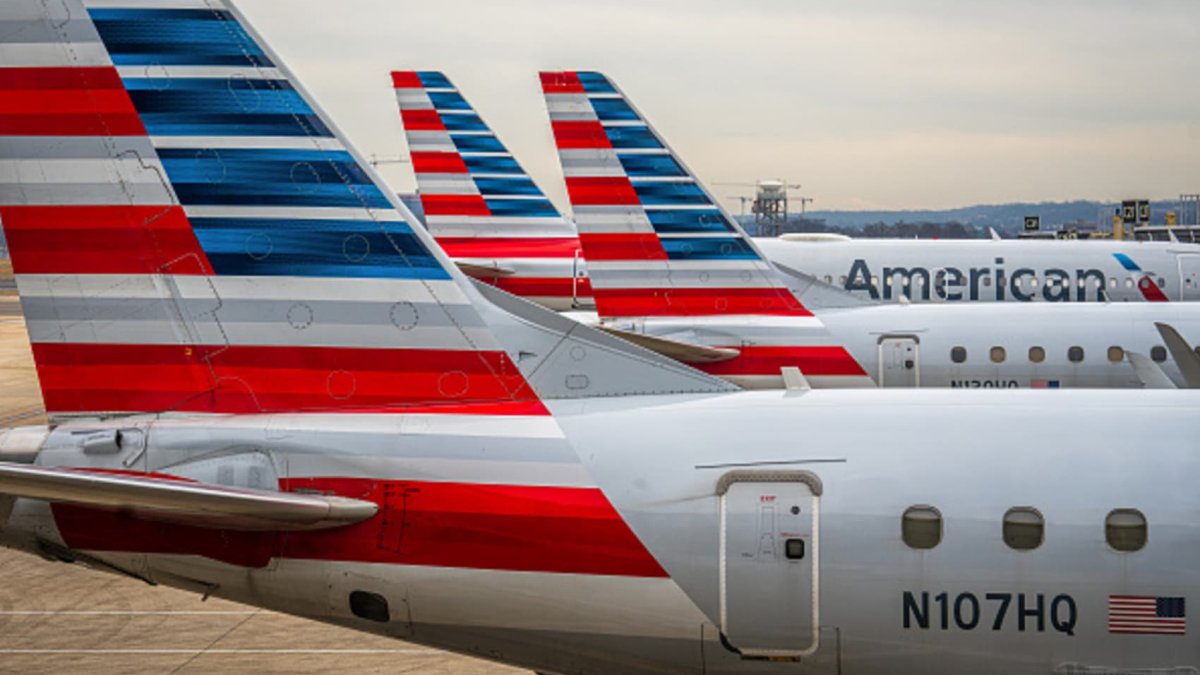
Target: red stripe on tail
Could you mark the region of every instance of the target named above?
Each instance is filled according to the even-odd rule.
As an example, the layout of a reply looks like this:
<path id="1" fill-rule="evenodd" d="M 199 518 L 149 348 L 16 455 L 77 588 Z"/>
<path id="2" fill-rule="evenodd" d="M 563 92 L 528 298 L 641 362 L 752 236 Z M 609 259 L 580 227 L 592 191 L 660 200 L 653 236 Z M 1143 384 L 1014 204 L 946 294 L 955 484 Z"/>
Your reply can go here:
<path id="1" fill-rule="evenodd" d="M 222 413 L 240 413 L 402 408 L 413 405 L 486 402 L 539 402 L 520 373 L 504 352 L 281 346 L 211 346 L 62 343 L 33 343 L 33 350 L 47 410 L 53 413 L 97 411 L 138 412 L 168 410 Z"/>
<path id="2" fill-rule="evenodd" d="M 164 272 L 164 265 L 188 257 L 200 263 L 170 269 L 173 274 L 213 274 L 212 269 L 192 230 L 183 208 L 176 206 L 6 206 L 0 207 L 0 216 L 5 232 L 15 274 L 151 274 Z"/>
<path id="3" fill-rule="evenodd" d="M 470 258 L 493 259 L 518 258 L 557 258 L 574 259 L 581 250 L 581 241 L 573 237 L 482 237 L 437 237 L 437 242 L 451 258 Z"/>
<path id="4" fill-rule="evenodd" d="M 491 212 L 482 196 L 478 195 L 444 195 L 422 194 L 421 198 L 422 206 L 426 216 L 490 216 Z"/>
<path id="5" fill-rule="evenodd" d="M 458 153 L 442 152 L 411 152 L 411 158 L 414 172 L 418 174 L 465 174 L 470 173 L 462 157 Z"/>
<path id="6" fill-rule="evenodd" d="M 393 71 L 391 75 L 393 83 L 393 87 L 399 89 L 423 89 L 424 87 L 417 72 L 415 71 Z"/>
<path id="7" fill-rule="evenodd" d="M 447 131 L 441 119 L 440 114 L 435 110 L 426 110 L 406 109 L 401 111 L 402 122 L 405 128 L 409 131 Z"/>
<path id="8" fill-rule="evenodd" d="M 640 205 L 640 200 L 629 179 L 623 176 L 614 177 L 566 177 L 566 184 L 571 204 L 577 206 L 627 205 L 634 206 Z"/>
<path id="9" fill-rule="evenodd" d="M 145 135 L 146 131 L 115 69 L 111 67 L 69 68 L 55 67 L 51 68 L 0 68 L 0 135 L 29 136 L 124 136 Z"/>
<path id="10" fill-rule="evenodd" d="M 586 259 L 593 261 L 658 260 L 666 261 L 668 257 L 656 233 L 592 233 L 582 232 L 580 236 L 580 241 L 584 248 Z"/>
<path id="11" fill-rule="evenodd" d="M 540 76 L 543 92 L 547 94 L 583 94 L 585 91 L 579 78 L 575 72 L 541 72 Z"/>
<path id="12" fill-rule="evenodd" d="M 611 141 L 601 123 L 597 121 L 552 121 L 552 128 L 557 147 L 564 150 L 575 149 L 612 149 Z"/>
<path id="13" fill-rule="evenodd" d="M 655 289 L 650 288 L 592 288 L 599 314 L 606 317 L 741 315 L 769 315 L 812 316 L 786 289 L 758 288 L 715 289 L 695 288 Z"/>

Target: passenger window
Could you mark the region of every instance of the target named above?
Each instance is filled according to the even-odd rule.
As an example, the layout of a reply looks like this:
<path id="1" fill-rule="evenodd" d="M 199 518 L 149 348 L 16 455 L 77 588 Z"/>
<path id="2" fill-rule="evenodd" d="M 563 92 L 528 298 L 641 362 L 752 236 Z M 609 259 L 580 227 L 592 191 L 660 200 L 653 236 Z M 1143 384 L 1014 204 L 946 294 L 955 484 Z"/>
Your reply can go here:
<path id="1" fill-rule="evenodd" d="M 1123 361 L 1125 354 L 1123 348 L 1119 346 L 1110 346 L 1107 351 L 1108 360 L 1113 363 L 1119 363 Z"/>
<path id="2" fill-rule="evenodd" d="M 952 362 L 960 364 L 965 362 L 967 357 L 967 353 L 965 348 L 961 346 L 952 347 L 951 354 L 950 353 Z"/>
<path id="3" fill-rule="evenodd" d="M 1034 346 L 1029 349 L 1028 355 L 1031 362 L 1036 363 L 1042 363 L 1045 359 L 1045 349 L 1039 346 Z"/>
<path id="4" fill-rule="evenodd" d="M 1003 363 L 1006 358 L 1006 350 L 1001 346 L 993 346 L 990 351 L 990 358 L 993 363 Z"/>
<path id="5" fill-rule="evenodd" d="M 934 507 L 926 505 L 918 505 L 907 508 L 902 517 L 902 538 L 906 545 L 915 549 L 927 550 L 935 547 L 940 543 L 943 533 L 942 517 L 940 511 Z"/>
<path id="6" fill-rule="evenodd" d="M 1145 547 L 1148 539 L 1148 526 L 1145 516 L 1138 510 L 1125 508 L 1112 510 L 1105 519 L 1105 534 L 1108 545 L 1117 551 L 1128 552 L 1138 551 Z"/>
<path id="7" fill-rule="evenodd" d="M 1125 287 L 1127 288 L 1131 288 L 1135 285 L 1132 279 L 1127 277 L 1125 281 Z"/>
<path id="8" fill-rule="evenodd" d="M 1167 352 L 1164 346 L 1160 345 L 1157 345 L 1151 348 L 1150 355 L 1153 361 L 1157 363 L 1162 363 L 1166 361 L 1167 357 Z"/>
<path id="9" fill-rule="evenodd" d="M 844 286 L 847 282 L 848 281 L 848 277 L 846 275 L 842 275 L 840 278 L 840 284 Z"/>
<path id="10" fill-rule="evenodd" d="M 1080 346 L 1073 346 L 1068 349 L 1067 355 L 1070 362 L 1075 363 L 1081 363 L 1084 359 L 1084 349 Z"/>
<path id="11" fill-rule="evenodd" d="M 1165 278 L 1161 277 L 1157 277 L 1157 283 L 1160 288 L 1165 288 L 1166 282 L 1165 283 Z"/>
<path id="12" fill-rule="evenodd" d="M 830 275 L 825 275 L 824 280 L 827 284 L 831 284 L 832 282 L 832 276 Z"/>
<path id="13" fill-rule="evenodd" d="M 1038 548 L 1044 540 L 1044 518 L 1038 510 L 1031 507 L 1014 507 L 1004 515 L 1003 524 L 1003 539 L 1008 546 L 1015 550 L 1032 550 Z"/>
<path id="14" fill-rule="evenodd" d="M 1110 288 L 1114 288 L 1116 287 L 1118 282 L 1116 278 L 1110 277 L 1109 280 L 1109 286 Z"/>

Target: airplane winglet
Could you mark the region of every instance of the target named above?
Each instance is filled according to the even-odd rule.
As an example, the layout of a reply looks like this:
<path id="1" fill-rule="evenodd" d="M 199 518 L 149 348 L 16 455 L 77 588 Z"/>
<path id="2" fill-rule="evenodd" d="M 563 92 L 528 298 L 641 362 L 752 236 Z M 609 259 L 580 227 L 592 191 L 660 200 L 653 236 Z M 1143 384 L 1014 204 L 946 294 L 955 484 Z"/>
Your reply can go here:
<path id="1" fill-rule="evenodd" d="M 1173 389 L 1178 387 L 1166 374 L 1159 365 L 1145 355 L 1136 352 L 1126 351 L 1126 358 L 1134 370 L 1136 375 L 1146 389 Z"/>
<path id="2" fill-rule="evenodd" d="M 1164 322 L 1155 322 L 1156 327 L 1180 370 L 1186 384 L 1188 388 L 1200 388 L 1200 357 L 1174 327 Z"/>

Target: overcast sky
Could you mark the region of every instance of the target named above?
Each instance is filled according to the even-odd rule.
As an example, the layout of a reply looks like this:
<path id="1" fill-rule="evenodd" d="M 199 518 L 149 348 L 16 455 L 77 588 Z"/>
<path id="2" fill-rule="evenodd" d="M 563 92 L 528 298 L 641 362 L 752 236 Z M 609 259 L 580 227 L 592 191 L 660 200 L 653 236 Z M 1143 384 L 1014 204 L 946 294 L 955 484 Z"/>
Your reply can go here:
<path id="1" fill-rule="evenodd" d="M 1200 0 L 1081 0 L 982 2 L 967 0 L 827 0 L 435 0 L 240 0 L 239 5 L 363 153 L 389 157 L 407 155 L 388 74 L 391 69 L 445 70 L 557 205 L 564 205 L 564 191 L 536 73 L 547 68 L 602 70 L 618 83 L 702 179 L 723 198 L 738 194 L 739 188 L 713 184 L 778 177 L 797 182 L 820 209 L 933 208 L 1014 201 L 1115 200 L 1136 196 L 1163 198 L 1200 190 Z M 407 192 L 415 187 L 409 165 L 396 165 L 383 170 L 395 189 Z"/>

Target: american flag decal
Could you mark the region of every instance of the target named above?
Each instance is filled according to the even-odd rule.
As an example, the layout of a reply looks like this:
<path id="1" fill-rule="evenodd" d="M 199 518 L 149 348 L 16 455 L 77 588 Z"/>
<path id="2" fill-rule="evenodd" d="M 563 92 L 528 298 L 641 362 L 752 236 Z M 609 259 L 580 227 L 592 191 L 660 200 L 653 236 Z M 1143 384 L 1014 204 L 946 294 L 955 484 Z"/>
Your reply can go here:
<path id="1" fill-rule="evenodd" d="M 1109 595 L 1108 625 L 1110 633 L 1129 634 L 1149 634 L 1182 635 L 1186 634 L 1186 624 L 1185 601 L 1184 597 L 1170 597 Z"/>

